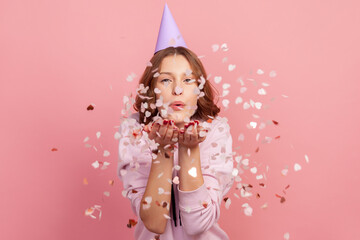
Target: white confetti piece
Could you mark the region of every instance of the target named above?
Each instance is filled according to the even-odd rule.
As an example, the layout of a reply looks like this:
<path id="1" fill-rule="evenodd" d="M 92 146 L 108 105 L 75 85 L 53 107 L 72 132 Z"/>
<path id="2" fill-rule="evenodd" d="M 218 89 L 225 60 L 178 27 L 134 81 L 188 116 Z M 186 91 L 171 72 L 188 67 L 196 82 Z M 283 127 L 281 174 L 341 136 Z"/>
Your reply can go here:
<path id="1" fill-rule="evenodd" d="M 238 137 L 238 141 L 244 141 L 245 137 L 244 134 L 241 133 Z"/>
<path id="2" fill-rule="evenodd" d="M 222 94 L 222 98 L 223 97 L 227 96 L 230 92 L 229 90 L 223 90 Z"/>
<path id="3" fill-rule="evenodd" d="M 175 170 L 179 171 L 181 167 L 179 165 L 175 165 L 174 168 Z"/>
<path id="4" fill-rule="evenodd" d="M 163 176 L 164 172 L 162 172 L 156 177 L 159 178 L 162 176 Z"/>
<path id="5" fill-rule="evenodd" d="M 100 162 L 96 161 L 92 163 L 92 165 L 94 168 L 98 168 L 100 164 L 98 163 Z"/>
<path id="6" fill-rule="evenodd" d="M 127 190 L 123 190 L 122 192 L 122 196 L 126 198 L 127 192 Z"/>
<path id="7" fill-rule="evenodd" d="M 227 99 L 223 99 L 222 102 L 223 105 L 226 109 L 228 106 L 230 101 Z"/>
<path id="8" fill-rule="evenodd" d="M 145 111 L 145 115 L 147 118 L 151 116 L 151 112 L 147 111 Z"/>
<path id="9" fill-rule="evenodd" d="M 264 74 L 264 71 L 262 69 L 258 69 L 257 72 L 258 75 L 260 75 Z"/>
<path id="10" fill-rule="evenodd" d="M 127 174 L 127 170 L 125 169 L 121 169 L 120 171 L 120 175 L 123 176 L 126 174 Z"/>
<path id="11" fill-rule="evenodd" d="M 240 190 L 241 197 L 245 197 L 244 198 L 252 196 L 252 193 L 247 191 L 242 188 Z"/>
<path id="12" fill-rule="evenodd" d="M 261 95 L 266 95 L 266 90 L 264 88 L 260 88 L 259 90 L 258 88 L 258 94 Z"/>
<path id="13" fill-rule="evenodd" d="M 254 104 L 255 108 L 259 109 L 260 110 L 262 106 L 262 103 L 260 102 L 255 102 Z"/>
<path id="14" fill-rule="evenodd" d="M 268 207 L 268 203 L 266 203 L 262 205 L 261 208 L 263 209 Z"/>
<path id="15" fill-rule="evenodd" d="M 229 50 L 227 45 L 228 44 L 224 43 L 221 45 L 221 49 L 224 51 L 228 51 Z"/>
<path id="16" fill-rule="evenodd" d="M 135 73 L 131 73 L 131 74 L 127 76 L 126 81 L 130 82 L 134 81 L 133 80 L 136 76 L 136 74 Z"/>
<path id="17" fill-rule="evenodd" d="M 192 74 L 192 70 L 190 69 L 186 69 L 185 72 L 186 76 L 190 76 Z"/>
<path id="18" fill-rule="evenodd" d="M 158 77 L 160 75 L 159 72 L 155 72 L 153 75 L 154 78 Z"/>
<path id="19" fill-rule="evenodd" d="M 248 102 L 244 102 L 243 107 L 244 110 L 246 110 L 250 108 L 250 104 Z"/>
<path id="20" fill-rule="evenodd" d="M 147 67 L 149 67 L 153 66 L 151 62 L 149 60 L 146 64 Z"/>
<path id="21" fill-rule="evenodd" d="M 305 153 L 305 159 L 307 163 L 309 163 L 309 159 L 307 155 Z"/>
<path id="22" fill-rule="evenodd" d="M 228 198 L 225 203 L 225 208 L 228 209 L 229 209 L 231 203 L 231 199 L 229 198 Z"/>
<path id="23" fill-rule="evenodd" d="M 249 164 L 249 159 L 243 159 L 241 162 L 244 166 L 248 166 Z"/>
<path id="24" fill-rule="evenodd" d="M 300 164 L 296 163 L 294 165 L 294 170 L 297 171 L 301 170 L 301 168 Z"/>
<path id="25" fill-rule="evenodd" d="M 249 123 L 250 127 L 252 127 L 254 130 L 256 128 L 257 124 L 256 122 L 251 122 Z"/>
<path id="26" fill-rule="evenodd" d="M 87 142 L 89 139 L 89 137 L 85 137 L 85 140 L 84 138 L 83 142 Z"/>
<path id="27" fill-rule="evenodd" d="M 213 44 L 212 47 L 212 51 L 215 52 L 219 50 L 219 45 L 217 44 Z"/>
<path id="28" fill-rule="evenodd" d="M 257 171 L 257 167 L 252 167 L 250 170 L 251 173 L 255 174 Z"/>
<path id="29" fill-rule="evenodd" d="M 161 92 L 162 91 L 158 88 L 155 88 L 154 91 L 156 94 L 160 94 Z"/>
<path id="30" fill-rule="evenodd" d="M 235 101 L 235 105 L 236 104 L 242 103 L 243 99 L 241 97 L 237 97 Z"/>
<path id="31" fill-rule="evenodd" d="M 197 86 L 195 89 L 194 87 L 194 91 L 193 91 L 195 95 L 199 95 L 201 91 L 200 90 Z"/>
<path id="32" fill-rule="evenodd" d="M 119 140 L 121 136 L 121 134 L 119 132 L 115 132 L 114 137 L 115 140 Z"/>
<path id="33" fill-rule="evenodd" d="M 96 135 L 97 139 L 99 139 L 101 135 L 101 132 L 99 131 L 95 133 L 97 134 Z"/>
<path id="34" fill-rule="evenodd" d="M 150 196 L 146 197 L 145 196 L 145 200 L 147 204 L 150 204 L 152 201 L 152 197 Z"/>
<path id="35" fill-rule="evenodd" d="M 289 232 L 286 232 L 284 235 L 284 239 L 287 240 L 291 239 L 290 238 L 290 236 Z"/>
<path id="36" fill-rule="evenodd" d="M 214 78 L 214 82 L 218 84 L 221 82 L 222 78 L 221 76 L 215 76 Z"/>
<path id="37" fill-rule="evenodd" d="M 191 211 L 191 207 L 187 206 L 186 208 L 185 206 L 185 211 L 188 213 L 192 212 Z"/>
<path id="38" fill-rule="evenodd" d="M 179 177 L 177 176 L 175 176 L 172 181 L 174 184 L 179 184 Z"/>
<path id="39" fill-rule="evenodd" d="M 253 209 L 249 206 L 247 206 L 246 208 L 245 206 L 244 213 L 247 217 L 248 216 L 252 216 Z"/>
<path id="40" fill-rule="evenodd" d="M 241 86 L 240 91 L 241 94 L 247 91 L 247 87 L 242 87 Z"/>
<path id="41" fill-rule="evenodd" d="M 285 176 L 288 174 L 288 169 L 282 169 L 281 172 L 282 175 Z"/>
<path id="42" fill-rule="evenodd" d="M 263 175 L 261 174 L 262 175 L 257 175 L 256 178 L 258 180 L 263 179 Z"/>
<path id="43" fill-rule="evenodd" d="M 222 87 L 224 88 L 222 89 L 228 89 L 231 85 L 228 83 L 224 83 Z"/>
<path id="44" fill-rule="evenodd" d="M 236 67 L 237 66 L 233 64 L 229 64 L 228 67 L 228 68 L 229 71 L 233 71 Z"/>
<path id="45" fill-rule="evenodd" d="M 158 188 L 158 194 L 160 195 L 164 193 L 164 189 L 162 188 Z"/>
<path id="46" fill-rule="evenodd" d="M 110 196 L 110 192 L 106 191 L 104 193 L 105 196 L 109 197 Z"/>
<path id="47" fill-rule="evenodd" d="M 93 218 L 93 219 L 97 219 L 96 218 L 93 214 L 95 211 L 95 210 L 99 211 L 99 216 L 98 214 L 99 220 L 101 219 L 102 211 L 100 209 L 101 206 L 99 205 L 94 205 L 94 206 L 89 208 L 85 210 L 85 216 L 89 216 Z"/>
<path id="48" fill-rule="evenodd" d="M 171 219 L 171 217 L 166 214 L 163 214 L 166 219 Z"/>
<path id="49" fill-rule="evenodd" d="M 225 57 L 222 59 L 222 63 L 225 63 L 228 59 L 229 58 Z"/>
<path id="50" fill-rule="evenodd" d="M 110 154 L 111 153 L 107 150 L 104 150 L 103 156 L 106 157 L 108 157 Z"/>
<path id="51" fill-rule="evenodd" d="M 196 167 L 192 167 L 188 172 L 190 176 L 191 175 L 192 177 L 196 177 L 197 176 L 197 172 Z"/>
<path id="52" fill-rule="evenodd" d="M 275 71 L 273 69 L 271 72 L 270 70 L 269 76 L 272 78 L 276 76 L 277 75 Z"/>
<path id="53" fill-rule="evenodd" d="M 102 165 L 101 170 L 102 170 L 106 169 L 109 164 L 110 166 L 110 163 L 105 161 L 103 163 L 103 167 Z"/>
<path id="54" fill-rule="evenodd" d="M 183 89 L 181 87 L 177 86 L 176 85 L 175 92 L 177 95 L 178 95 L 182 93 L 183 91 Z"/>

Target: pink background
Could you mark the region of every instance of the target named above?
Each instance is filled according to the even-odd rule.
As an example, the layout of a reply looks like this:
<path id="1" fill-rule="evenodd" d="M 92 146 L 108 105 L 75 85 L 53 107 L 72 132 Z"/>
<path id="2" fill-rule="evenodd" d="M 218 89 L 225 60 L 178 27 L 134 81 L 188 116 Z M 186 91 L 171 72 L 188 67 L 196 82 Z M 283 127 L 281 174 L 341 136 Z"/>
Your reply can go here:
<path id="1" fill-rule="evenodd" d="M 231 83 L 230 108 L 220 113 L 229 118 L 234 141 L 234 150 L 241 154 L 250 153 L 250 165 L 266 173 L 267 181 L 258 181 L 248 169 L 241 176 L 244 182 L 254 185 L 252 198 L 236 199 L 234 188 L 228 195 L 232 201 L 229 211 L 222 205 L 220 224 L 232 239 L 284 239 L 284 234 L 288 232 L 291 239 L 360 239 L 360 201 L 359 186 L 360 120 L 359 107 L 360 101 L 359 44 L 360 4 L 355 1 L 321 1 L 317 0 L 293 1 L 284 0 L 262 1 L 169 0 L 168 5 L 188 46 L 199 55 L 206 56 L 202 60 L 208 73 L 224 77 L 218 88 L 225 82 Z M 126 227 L 128 220 L 135 217 L 130 208 L 130 201 L 121 196 L 122 185 L 116 177 L 117 141 L 114 137 L 121 114 L 123 95 L 134 91 L 137 82 L 154 50 L 162 13 L 164 1 L 110 1 L 88 0 L 37 1 L 1 0 L 0 5 L 0 105 L 1 112 L 0 137 L 1 160 L 0 171 L 0 239 L 68 239 L 133 239 L 133 230 Z M 240 93 L 239 76 L 249 89 L 242 96 L 245 101 L 251 99 L 264 102 L 270 108 L 244 110 L 233 101 Z M 246 128 L 247 123 L 256 120 L 251 113 L 259 115 L 261 121 L 274 120 L 280 125 L 269 125 L 263 130 Z M 101 205 L 102 215 L 100 220 L 84 216 L 84 210 L 96 204 Z M 111 162 L 106 170 L 94 169 L 90 164 L 97 160 Z M 262 82 L 270 83 L 267 96 L 260 96 L 256 93 Z M 229 51 L 212 52 L 211 45 L 227 43 Z M 253 216 L 245 216 L 241 205 L 246 202 L 253 207 Z M 280 139 L 267 144 L 259 142 L 266 136 L 274 137 L 280 135 Z M 97 148 L 86 148 L 83 139 L 88 136 L 90 144 Z M 127 82 L 125 78 L 132 73 L 137 74 L 133 82 Z M 286 201 L 282 204 L 274 194 L 285 195 Z M 302 165 L 301 171 L 294 172 L 294 162 Z M 280 171 L 289 166 L 288 176 L 282 176 Z M 236 64 L 235 71 L 229 72 L 226 66 Z M 245 142 L 237 141 L 240 133 L 245 134 Z M 96 105 L 93 111 L 85 110 L 90 103 Z M 278 74 L 274 79 L 268 76 L 273 69 Z M 266 182 L 267 188 L 259 188 L 258 182 Z M 258 86 L 254 86 L 248 78 L 256 79 Z M 103 150 L 108 150 L 111 156 L 103 157 Z M 255 73 L 259 68 L 265 72 L 262 76 Z M 83 185 L 83 177 L 88 179 L 89 185 Z M 108 180 L 116 180 L 113 186 L 108 185 Z M 103 191 L 110 191 L 110 197 L 104 196 Z M 102 134 L 98 140 L 95 135 L 99 130 Z M 259 208 L 268 202 L 268 209 Z M 305 154 L 309 155 L 309 164 L 305 160 Z M 289 184 L 285 194 L 281 191 Z M 260 141 L 255 140 L 260 131 Z M 229 61 L 222 63 L 224 56 Z"/>

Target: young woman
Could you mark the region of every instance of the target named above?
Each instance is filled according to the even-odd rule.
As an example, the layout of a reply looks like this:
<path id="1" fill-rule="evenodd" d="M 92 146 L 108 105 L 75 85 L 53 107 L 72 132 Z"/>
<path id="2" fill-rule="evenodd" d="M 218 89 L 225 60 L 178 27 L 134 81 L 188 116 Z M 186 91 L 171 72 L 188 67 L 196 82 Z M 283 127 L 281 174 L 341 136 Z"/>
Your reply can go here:
<path id="1" fill-rule="evenodd" d="M 232 170 L 233 166 L 232 139 L 227 119 L 217 116 L 220 110 L 214 102 L 214 93 L 203 66 L 197 55 L 186 47 L 169 47 L 155 53 L 140 79 L 138 91 L 134 105 L 136 112 L 122 122 L 120 128 L 118 175 L 123 182 L 125 195 L 131 202 L 132 209 L 139 218 L 135 228 L 135 238 L 147 240 L 154 239 L 164 239 L 168 240 L 177 239 L 228 239 L 227 235 L 220 227 L 217 222 L 220 216 L 220 206 L 223 198 L 233 184 Z"/>

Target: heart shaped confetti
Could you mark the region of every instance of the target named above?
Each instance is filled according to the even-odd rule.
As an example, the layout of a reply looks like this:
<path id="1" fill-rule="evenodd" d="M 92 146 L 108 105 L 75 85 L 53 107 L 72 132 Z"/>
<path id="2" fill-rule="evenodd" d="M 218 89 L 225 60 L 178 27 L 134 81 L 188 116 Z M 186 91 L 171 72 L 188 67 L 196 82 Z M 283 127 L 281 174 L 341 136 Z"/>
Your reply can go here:
<path id="1" fill-rule="evenodd" d="M 221 82 L 222 78 L 221 76 L 215 76 L 214 78 L 214 82 L 218 84 Z"/>
<path id="2" fill-rule="evenodd" d="M 213 44 L 212 47 L 212 51 L 215 52 L 219 50 L 219 45 L 217 44 Z"/>
<path id="3" fill-rule="evenodd" d="M 192 167 L 188 172 L 190 176 L 191 175 L 192 177 L 196 177 L 197 175 L 196 167 Z"/>
<path id="4" fill-rule="evenodd" d="M 229 64 L 228 67 L 228 68 L 229 71 L 233 71 L 236 67 L 237 66 L 233 64 Z"/>
<path id="5" fill-rule="evenodd" d="M 297 171 L 301 170 L 301 168 L 300 164 L 296 163 L 294 165 L 294 170 Z"/>

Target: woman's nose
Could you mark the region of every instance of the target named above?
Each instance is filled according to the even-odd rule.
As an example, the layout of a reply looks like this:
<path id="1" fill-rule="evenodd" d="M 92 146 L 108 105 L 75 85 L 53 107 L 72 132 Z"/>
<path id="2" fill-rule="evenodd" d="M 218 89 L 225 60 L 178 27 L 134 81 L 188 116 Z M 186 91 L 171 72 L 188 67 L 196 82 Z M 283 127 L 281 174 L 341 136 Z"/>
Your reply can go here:
<path id="1" fill-rule="evenodd" d="M 173 95 L 182 95 L 183 91 L 183 88 L 179 85 L 178 84 L 173 87 L 173 92 L 172 90 Z"/>

